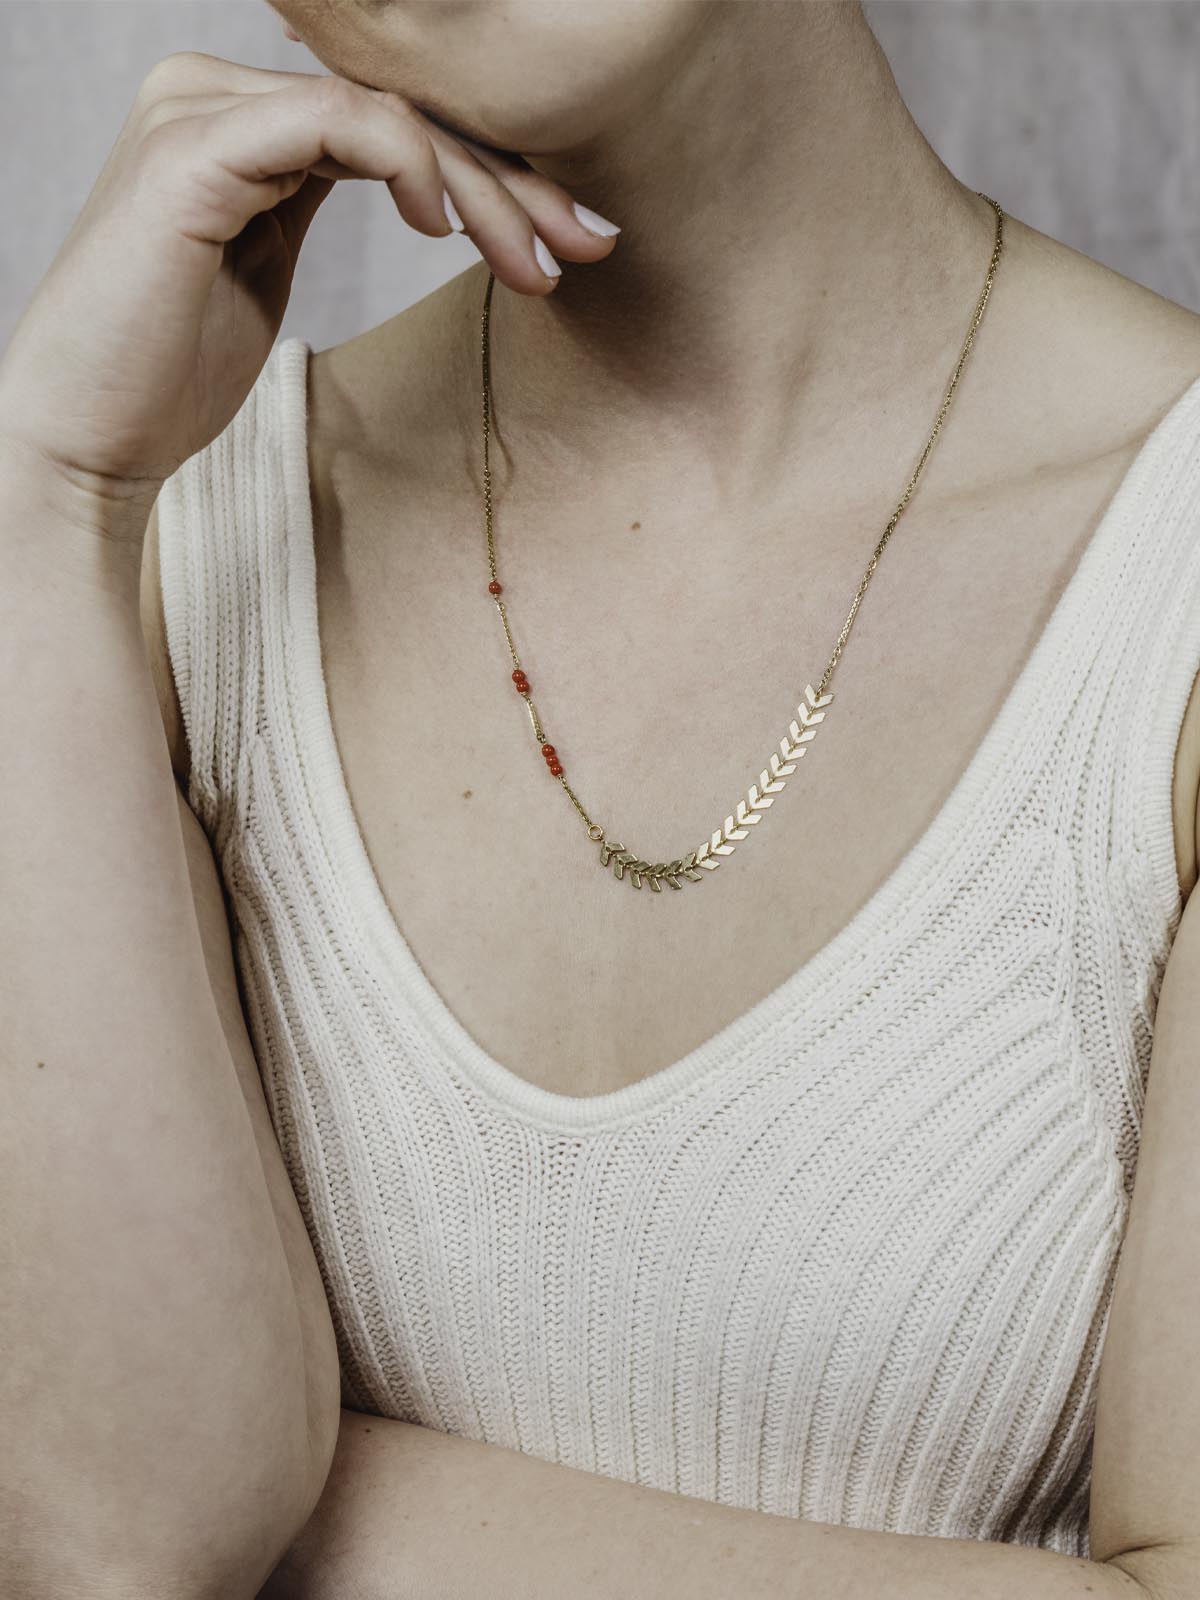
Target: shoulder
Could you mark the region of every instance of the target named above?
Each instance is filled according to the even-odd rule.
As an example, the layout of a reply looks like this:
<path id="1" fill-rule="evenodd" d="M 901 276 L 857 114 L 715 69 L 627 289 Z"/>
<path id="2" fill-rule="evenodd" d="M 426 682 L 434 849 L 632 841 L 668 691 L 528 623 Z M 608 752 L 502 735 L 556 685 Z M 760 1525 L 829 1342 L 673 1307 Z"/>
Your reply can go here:
<path id="1" fill-rule="evenodd" d="M 1006 218 L 1006 286 L 998 274 L 996 287 L 1004 296 L 1005 312 L 997 321 L 994 394 L 1015 405 L 1015 423 L 1043 459 L 1049 449 L 1064 463 L 1083 461 L 1125 448 L 1148 435 L 1193 380 L 1200 376 L 1200 314 L 1014 218 Z"/>
<path id="2" fill-rule="evenodd" d="M 1028 364 L 1037 453 L 1059 439 L 1062 461 L 1111 463 L 1111 479 L 1116 483 L 1153 430 L 1200 377 L 1200 314 L 1024 225 L 1018 223 L 1015 286 L 1025 297 L 1019 320 L 1028 353 L 1021 357 L 1015 344 L 1005 352 L 1006 361 Z M 1190 900 L 1200 854 L 1200 675 L 1197 671 L 1178 731 L 1172 797 L 1177 875 L 1185 898 Z M 1192 446 L 1200 452 L 1200 435 Z M 1200 525 L 1190 532 L 1200 538 Z"/>
<path id="3" fill-rule="evenodd" d="M 308 460 L 315 540 L 319 550 L 379 521 L 372 508 L 394 501 L 401 487 L 410 501 L 436 489 L 447 463 L 462 460 L 462 440 L 474 440 L 477 425 L 479 352 L 474 330 L 487 278 L 486 264 L 480 261 L 384 322 L 340 344 L 312 353 L 308 375 Z"/>
<path id="4" fill-rule="evenodd" d="M 439 379 L 451 390 L 452 379 L 446 376 L 447 329 L 464 303 L 462 279 L 475 283 L 479 274 L 471 268 L 384 323 L 348 341 L 310 354 L 307 382 L 307 440 L 314 515 L 319 528 L 328 507 L 362 492 L 370 477 L 362 468 L 372 460 L 393 472 L 428 455 L 420 427 L 438 410 L 432 388 Z M 165 624 L 156 504 L 150 515 L 144 539 L 140 583 L 140 617 L 144 644 L 175 776 L 185 795 L 188 790 L 190 758 L 186 728 L 170 657 Z"/>
<path id="5" fill-rule="evenodd" d="M 314 353 L 309 364 L 309 443 L 313 465 L 318 470 L 341 457 L 388 465 L 394 474 L 407 476 L 409 467 L 426 462 L 430 443 L 475 417 L 478 353 L 474 324 L 480 310 L 487 278 L 486 264 L 481 261 L 442 284 L 388 320 L 340 344 Z"/>

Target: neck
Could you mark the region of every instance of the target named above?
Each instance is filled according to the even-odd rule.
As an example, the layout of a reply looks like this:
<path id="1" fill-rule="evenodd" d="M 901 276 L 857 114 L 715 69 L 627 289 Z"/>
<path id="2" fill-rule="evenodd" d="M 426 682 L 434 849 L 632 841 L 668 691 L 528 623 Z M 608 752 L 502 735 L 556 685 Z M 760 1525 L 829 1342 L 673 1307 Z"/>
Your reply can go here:
<path id="1" fill-rule="evenodd" d="M 699 471 L 716 504 L 762 498 L 798 455 L 813 460 L 827 441 L 831 463 L 846 426 L 877 428 L 891 398 L 907 411 L 889 483 L 924 441 L 951 376 L 985 278 L 997 221 L 991 207 L 952 176 L 917 128 L 858 5 L 761 4 L 747 27 L 744 4 L 713 7 L 713 23 L 661 92 L 588 147 L 529 158 L 531 164 L 623 229 L 615 249 L 602 263 L 563 264 L 563 277 L 548 297 L 526 297 L 495 285 L 490 319 L 498 426 L 519 442 L 519 456 L 561 493 L 565 466 L 618 464 L 627 477 L 644 463 L 648 482 L 667 458 L 676 468 Z M 482 264 L 463 286 L 478 309 L 488 270 Z"/>

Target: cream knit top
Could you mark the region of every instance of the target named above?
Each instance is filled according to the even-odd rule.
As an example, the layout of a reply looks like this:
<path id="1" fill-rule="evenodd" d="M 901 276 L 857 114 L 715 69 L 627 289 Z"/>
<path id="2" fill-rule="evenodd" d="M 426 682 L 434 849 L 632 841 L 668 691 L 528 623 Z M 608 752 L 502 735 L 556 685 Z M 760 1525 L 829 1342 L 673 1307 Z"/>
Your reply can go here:
<path id="1" fill-rule="evenodd" d="M 1172 758 L 1200 652 L 1200 377 L 1143 444 L 989 731 L 927 831 L 839 934 L 765 998 L 671 1066 L 614 1093 L 574 1098 L 527 1083 L 488 1055 L 446 1009 L 388 910 L 356 823 L 335 744 L 320 656 L 306 437 L 308 343 L 280 341 L 232 424 L 169 479 L 158 502 L 167 637 L 192 755 L 190 802 L 210 838 L 233 910 L 235 959 L 274 1126 L 316 1250 L 338 1335 L 346 1405 L 511 1447 L 584 1469 L 742 1507 L 865 1528 L 1027 1543 L 1085 1556 L 1097 1368 L 1133 1181 L 1157 993 L 1181 909 L 1171 819 Z"/>

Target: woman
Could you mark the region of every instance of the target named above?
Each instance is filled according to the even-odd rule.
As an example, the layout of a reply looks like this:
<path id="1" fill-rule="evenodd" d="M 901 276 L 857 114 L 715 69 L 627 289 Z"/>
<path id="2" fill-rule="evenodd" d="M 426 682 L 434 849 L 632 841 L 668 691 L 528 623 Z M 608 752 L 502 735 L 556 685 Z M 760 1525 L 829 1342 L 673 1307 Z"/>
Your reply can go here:
<path id="1" fill-rule="evenodd" d="M 1182 908 L 1195 879 L 1200 747 L 1200 320 L 1036 231 L 951 175 L 916 128 L 857 4 L 277 4 L 332 76 L 262 72 L 207 56 L 171 56 L 150 74 L 102 176 L 0 366 L 5 624 L 5 946 L 11 1309 L 6 1593 L 16 1596 L 526 1595 L 1167 1596 L 1200 1587 L 1200 1389 L 1191 1360 L 1200 1200 L 1191 1165 L 1200 1101 L 1186 1046 L 1200 1006 L 1200 933 Z M 460 219 L 483 259 L 384 325 L 323 353 L 276 337 L 303 235 L 338 177 L 384 180 L 407 224 L 438 236 Z"/>

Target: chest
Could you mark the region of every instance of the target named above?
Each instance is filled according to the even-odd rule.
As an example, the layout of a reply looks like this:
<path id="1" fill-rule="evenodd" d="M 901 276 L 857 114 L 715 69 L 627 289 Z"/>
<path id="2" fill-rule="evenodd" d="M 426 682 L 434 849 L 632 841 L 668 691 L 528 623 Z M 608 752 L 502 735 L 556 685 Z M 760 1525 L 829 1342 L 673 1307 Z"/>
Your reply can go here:
<path id="1" fill-rule="evenodd" d="M 482 519 L 469 491 L 407 484 L 399 520 L 382 484 L 335 508 L 314 491 L 322 662 L 338 749 L 363 839 L 390 912 L 440 999 L 483 1050 L 520 1079 L 560 1094 L 592 1097 L 642 1080 L 670 1065 L 751 1008 L 824 947 L 865 906 L 940 812 L 1011 690 L 1135 452 L 979 494 L 909 506 L 874 571 L 829 684 L 833 700 L 784 790 L 718 869 L 659 893 L 616 877 L 541 754 L 492 597 Z M 812 517 L 698 532 L 664 510 L 565 530 L 546 507 L 498 552 L 510 630 L 542 724 L 581 805 L 608 837 L 652 862 L 686 855 L 723 826 L 787 733 L 806 684 L 820 682 L 881 528 Z M 1196 752 L 1176 771 L 1181 861 L 1194 811 Z M 1200 724 L 1194 695 L 1179 751 L 1197 752 Z"/>

